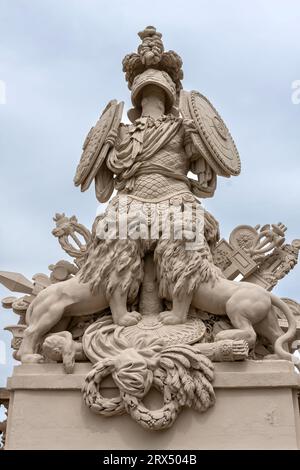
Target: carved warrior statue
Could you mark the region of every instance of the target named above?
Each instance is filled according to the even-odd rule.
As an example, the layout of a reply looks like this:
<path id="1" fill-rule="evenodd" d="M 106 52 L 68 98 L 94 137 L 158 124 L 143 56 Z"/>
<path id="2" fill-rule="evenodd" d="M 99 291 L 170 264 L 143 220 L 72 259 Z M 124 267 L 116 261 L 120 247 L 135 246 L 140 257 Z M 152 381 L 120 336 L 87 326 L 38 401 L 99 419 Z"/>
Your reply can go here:
<path id="1" fill-rule="evenodd" d="M 255 358 L 255 347 L 262 336 L 269 345 L 269 356 L 292 360 L 287 344 L 296 334 L 296 320 L 288 304 L 268 291 L 297 263 L 299 241 L 283 246 L 285 227 L 281 224 L 258 227 L 241 226 L 233 231 L 230 241 L 220 240 L 218 222 L 203 208 L 200 199 L 214 196 L 218 177 L 230 177 L 240 174 L 240 160 L 235 144 L 223 120 L 207 98 L 198 92 L 182 90 L 182 59 L 173 51 L 165 52 L 160 33 L 150 26 L 138 34 L 142 41 L 137 52 L 126 56 L 122 62 L 133 105 L 128 114 L 131 124 L 122 124 L 123 103 L 113 100 L 108 103 L 95 126 L 88 133 L 74 181 L 85 192 L 94 180 L 97 200 L 102 203 L 109 202 L 105 212 L 96 218 L 91 233 L 73 218 L 58 214 L 55 218 L 56 226 L 53 232 L 66 252 L 76 260 L 73 264 L 63 260 L 49 267 L 52 272 L 50 278 L 38 276 L 33 284 L 16 274 L 2 273 L 2 280 L 9 288 L 30 294 L 19 300 L 12 298 L 4 299 L 5 306 L 21 310 L 20 325 L 8 328 L 20 339 L 14 356 L 23 362 L 62 361 L 67 372 L 71 374 L 76 361 L 90 361 L 94 364 L 85 381 L 83 395 L 86 404 L 95 412 L 105 416 L 127 412 L 144 427 L 155 430 L 171 426 L 182 407 L 188 406 L 202 412 L 214 404 L 213 375 L 213 361 L 245 360 L 249 353 Z M 164 408 L 155 411 L 147 410 L 142 401 L 152 385 L 164 394 Z M 100 395 L 100 380 L 111 374 L 120 391 L 120 397 L 108 399 Z M 279 317 L 287 318 L 287 330 L 284 334 L 278 322 Z M 274 277 L 264 277 L 264 265 Z M 233 281 L 238 274 L 245 276 L 242 282 Z M 228 323 L 225 329 L 218 317 Z M 84 238 L 83 244 L 76 232 Z M 279 267 L 288 262 L 281 271 Z"/>

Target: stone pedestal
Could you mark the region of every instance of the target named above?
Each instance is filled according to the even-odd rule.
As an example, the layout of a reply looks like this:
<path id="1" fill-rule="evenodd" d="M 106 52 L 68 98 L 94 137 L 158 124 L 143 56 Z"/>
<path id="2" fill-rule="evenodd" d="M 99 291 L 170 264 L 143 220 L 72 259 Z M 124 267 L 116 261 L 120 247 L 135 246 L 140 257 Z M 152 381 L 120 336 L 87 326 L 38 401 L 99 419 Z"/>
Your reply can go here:
<path id="1" fill-rule="evenodd" d="M 143 429 L 127 415 L 106 418 L 93 414 L 83 403 L 80 390 L 85 376 L 92 366 L 88 363 L 76 364 L 75 373 L 71 375 L 65 375 L 61 364 L 22 365 L 15 367 L 12 377 L 8 379 L 8 387 L 11 391 L 6 443 L 6 449 L 207 449 L 298 449 L 300 445 L 300 423 L 297 393 L 300 385 L 300 376 L 295 372 L 292 364 L 285 361 L 247 361 L 239 363 L 215 363 L 215 386 L 217 400 L 215 406 L 202 415 L 190 409 L 184 409 L 172 428 L 167 430 L 152 432 Z M 103 385 L 103 395 L 110 396 L 117 393 L 113 383 L 108 380 Z M 158 397 L 154 391 L 147 399 L 147 406 L 159 407 Z"/>

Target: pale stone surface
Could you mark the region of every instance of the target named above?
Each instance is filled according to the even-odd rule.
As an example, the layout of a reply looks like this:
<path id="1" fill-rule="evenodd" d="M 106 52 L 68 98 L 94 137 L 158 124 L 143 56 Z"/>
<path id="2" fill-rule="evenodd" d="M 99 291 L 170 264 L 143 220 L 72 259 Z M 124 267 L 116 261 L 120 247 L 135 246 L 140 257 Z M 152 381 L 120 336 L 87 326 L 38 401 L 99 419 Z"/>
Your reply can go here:
<path id="1" fill-rule="evenodd" d="M 227 240 L 220 240 L 219 225 L 213 216 L 203 208 L 199 199 L 213 197 L 219 177 L 238 176 L 241 166 L 238 151 L 226 125 L 210 101 L 199 92 L 182 90 L 182 60 L 175 51 L 165 51 L 161 34 L 151 25 L 138 34 L 142 41 L 135 53 L 127 54 L 122 63 L 133 106 L 128 115 L 132 124 L 121 123 L 124 103 L 112 99 L 86 137 L 73 183 L 85 192 L 94 181 L 98 202 L 109 202 L 104 213 L 97 216 L 90 231 L 75 218 L 56 213 L 53 234 L 73 262 L 62 260 L 50 265 L 50 276 L 39 273 L 30 281 L 20 274 L 0 272 L 0 281 L 11 290 L 28 294 L 19 299 L 11 297 L 4 299 L 4 306 L 20 314 L 19 325 L 7 327 L 13 334 L 14 357 L 27 365 L 17 368 L 9 384 L 13 392 L 8 448 L 20 448 L 28 446 L 70 448 L 79 444 L 91 447 L 184 447 L 225 447 L 264 446 L 263 433 L 272 440 L 272 445 L 296 448 L 294 408 L 291 401 L 299 384 L 292 365 L 300 362 L 290 350 L 297 328 L 298 303 L 289 299 L 282 300 L 269 292 L 297 263 L 300 245 L 299 239 L 284 245 L 286 228 L 282 223 L 253 227 L 245 225 L 236 227 Z M 103 383 L 111 375 L 119 395 L 113 397 L 104 395 Z M 146 397 L 152 386 L 161 392 L 163 403 L 153 409 L 154 400 Z M 160 435 L 156 432 L 170 428 L 184 407 L 191 409 L 181 415 L 178 429 Z M 248 358 L 289 359 L 290 365 L 283 362 L 239 362 Z M 143 427 L 143 433 L 121 416 L 125 412 Z M 240 273 L 249 282 L 235 282 Z M 80 390 L 86 407 L 84 411 L 79 401 Z M 109 424 L 103 416 L 115 417 Z M 213 409 L 217 389 L 218 405 Z M 283 332 L 278 317 L 285 322 Z M 130 429 L 133 435 L 121 437 Z M 238 362 L 227 366 L 225 361 Z"/>
<path id="2" fill-rule="evenodd" d="M 127 415 L 112 417 L 108 419 L 91 413 L 82 400 L 80 389 L 83 384 L 84 378 L 91 367 L 89 363 L 76 364 L 74 374 L 68 376 L 64 373 L 62 365 L 52 364 L 26 364 L 16 367 L 13 375 L 8 382 L 12 395 L 9 411 L 6 445 L 6 449 L 184 449 L 296 449 L 300 448 L 299 413 L 296 388 L 300 382 L 299 375 L 293 371 L 293 367 L 288 361 L 247 361 L 242 363 L 215 363 L 216 378 L 214 383 L 217 399 L 215 405 L 203 414 L 199 414 L 193 410 L 184 409 L 177 420 L 176 426 L 163 431 L 152 432 L 142 428 Z M 107 390 L 103 394 L 111 394 L 116 391 L 109 380 L 106 384 Z M 153 408 L 157 396 L 152 396 L 151 400 Z"/>

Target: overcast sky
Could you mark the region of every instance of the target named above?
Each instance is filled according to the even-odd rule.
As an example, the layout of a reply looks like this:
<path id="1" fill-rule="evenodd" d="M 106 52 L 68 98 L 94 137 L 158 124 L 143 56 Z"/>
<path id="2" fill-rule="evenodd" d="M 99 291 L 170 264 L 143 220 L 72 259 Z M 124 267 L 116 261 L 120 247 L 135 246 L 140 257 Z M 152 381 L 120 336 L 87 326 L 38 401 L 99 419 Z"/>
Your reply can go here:
<path id="1" fill-rule="evenodd" d="M 225 238 L 236 225 L 283 222 L 288 226 L 287 239 L 300 238 L 300 157 L 300 106 L 292 103 L 292 83 L 300 77 L 300 2 L 296 0 L 206 0 L 151 0 L 147 2 L 132 0 L 0 0 L 0 79 L 6 84 L 6 104 L 0 104 L 0 154 L 1 158 L 0 185 L 0 209 L 1 217 L 0 240 L 0 269 L 21 272 L 29 278 L 37 272 L 47 272 L 48 265 L 66 257 L 52 234 L 54 212 L 64 212 L 68 215 L 76 214 L 80 222 L 90 227 L 98 207 L 93 190 L 83 194 L 73 186 L 73 177 L 86 133 L 110 99 L 116 98 L 130 105 L 129 92 L 123 76 L 121 62 L 125 54 L 135 51 L 139 41 L 136 33 L 148 25 L 154 25 L 162 33 L 166 49 L 174 49 L 182 56 L 184 64 L 184 89 L 197 89 L 211 100 L 226 122 L 235 140 L 241 156 L 242 173 L 239 177 L 219 182 L 215 198 L 204 203 L 220 222 L 222 234 Z M 296 268 L 276 289 L 277 294 L 300 300 L 299 289 L 300 270 Z M 7 348 L 7 365 L 0 364 L 0 385 L 4 385 L 13 365 Z M 16 322 L 16 315 L 1 309 L 0 328 Z M 1 331 L 0 338 L 9 346 L 11 337 L 10 333 Z M 8 291 L 0 286 L 0 297 L 11 295 Z"/>

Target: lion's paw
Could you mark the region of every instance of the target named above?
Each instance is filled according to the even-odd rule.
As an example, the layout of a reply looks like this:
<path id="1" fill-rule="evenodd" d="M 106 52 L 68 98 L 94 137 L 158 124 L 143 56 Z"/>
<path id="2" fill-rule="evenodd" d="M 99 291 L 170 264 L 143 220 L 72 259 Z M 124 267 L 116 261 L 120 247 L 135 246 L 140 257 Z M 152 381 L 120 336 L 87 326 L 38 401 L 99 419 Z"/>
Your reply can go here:
<path id="1" fill-rule="evenodd" d="M 175 312 L 171 310 L 172 311 L 164 311 L 159 314 L 159 320 L 164 324 L 169 325 L 173 325 L 183 323 L 183 320 L 180 315 L 176 314 Z"/>
<path id="2" fill-rule="evenodd" d="M 142 316 L 139 312 L 135 311 L 131 311 L 133 312 L 128 312 L 121 317 L 118 322 L 119 325 L 122 326 L 131 326 L 136 324 L 141 320 Z"/>
<path id="3" fill-rule="evenodd" d="M 44 358 L 42 355 L 38 354 L 23 354 L 21 357 L 21 362 L 24 363 L 40 363 L 44 362 Z"/>

